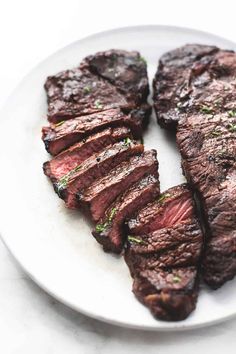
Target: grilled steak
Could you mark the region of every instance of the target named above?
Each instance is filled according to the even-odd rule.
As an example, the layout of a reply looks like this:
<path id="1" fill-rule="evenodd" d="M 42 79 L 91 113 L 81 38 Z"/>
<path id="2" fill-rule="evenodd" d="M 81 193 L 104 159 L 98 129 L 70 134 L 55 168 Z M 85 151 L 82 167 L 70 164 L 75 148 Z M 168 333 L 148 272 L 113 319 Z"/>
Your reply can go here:
<path id="1" fill-rule="evenodd" d="M 64 176 L 56 183 L 54 185 L 55 190 L 58 194 L 66 203 L 67 207 L 72 208 L 77 208 L 76 194 L 80 192 L 83 189 L 87 187 L 98 178 L 103 176 L 116 166 L 130 158 L 131 156 L 141 154 L 143 151 L 143 145 L 139 143 L 130 140 L 130 139 L 120 142 L 108 147 L 104 150 L 99 153 L 95 154 L 76 167 Z"/>
<path id="2" fill-rule="evenodd" d="M 66 70 L 48 78 L 45 84 L 48 98 L 48 118 L 50 122 L 56 123 L 60 121 L 72 118 L 76 116 L 80 116 L 118 107 L 130 110 L 145 102 L 149 92 L 146 64 L 137 52 L 129 52 L 118 50 L 104 51 L 88 57 L 81 63 L 80 67 L 72 70 Z"/>
<path id="3" fill-rule="evenodd" d="M 120 253 L 123 247 L 125 239 L 124 224 L 126 219 L 130 217 L 134 213 L 141 207 L 155 198 L 159 195 L 159 183 L 158 178 L 151 175 L 149 175 L 134 185 L 122 195 L 110 206 L 105 215 L 96 226 L 95 230 L 92 232 L 97 241 L 102 244 L 105 251 L 111 251 L 116 253 Z"/>
<path id="4" fill-rule="evenodd" d="M 181 320 L 187 317 L 191 311 L 193 311 L 196 305 L 198 289 L 197 285 L 198 281 L 197 271 L 203 243 L 202 233 L 196 215 L 191 193 L 187 185 L 184 184 L 179 186 L 171 188 L 162 194 L 158 200 L 139 211 L 137 217 L 127 224 L 130 228 L 125 255 L 126 262 L 134 279 L 133 290 L 139 300 L 149 307 L 153 314 L 160 319 L 171 320 Z"/>
<path id="5" fill-rule="evenodd" d="M 166 226 L 167 221 L 170 227 L 175 224 L 181 222 L 182 219 L 187 217 L 192 214 L 192 203 L 191 194 L 188 188 L 184 185 L 180 185 L 175 187 L 171 188 L 160 196 L 160 198 L 149 204 L 144 208 L 140 210 L 134 218 L 130 219 L 128 224 L 129 228 L 131 234 L 139 234 L 148 233 Z"/>
<path id="6" fill-rule="evenodd" d="M 129 52 L 122 50 L 110 50 L 103 52 L 99 52 L 94 55 L 91 55 L 85 58 L 85 66 L 87 64 L 91 72 L 108 81 L 116 87 L 118 91 L 124 95 L 129 103 L 133 106 L 137 106 L 146 101 L 149 91 L 149 87 L 147 75 L 147 66 L 145 61 L 137 51 Z"/>
<path id="7" fill-rule="evenodd" d="M 139 180 L 144 176 L 150 174 L 158 178 L 158 163 L 156 159 L 156 154 L 152 151 L 145 151 L 142 155 L 131 157 L 130 160 L 123 162 L 104 177 L 97 180 L 78 196 L 82 208 L 88 210 L 94 221 L 97 221 L 103 217 L 106 210 L 119 194 L 121 194 L 127 190 L 131 185 Z"/>
<path id="8" fill-rule="evenodd" d="M 141 123 L 139 119 L 135 119 L 133 115 L 126 115 L 118 109 L 113 109 L 105 111 L 72 119 L 60 123 L 56 125 L 52 124 L 48 127 L 44 127 L 42 130 L 42 138 L 44 142 L 46 149 L 51 155 L 56 155 L 77 142 L 94 133 L 106 128 L 110 127 L 125 126 L 130 128 L 134 137 L 140 138 L 142 134 L 142 128 Z"/>
<path id="9" fill-rule="evenodd" d="M 213 288 L 217 288 L 235 276 L 236 272 L 236 221 L 235 217 L 236 193 L 236 96 L 235 78 L 236 72 L 236 53 L 207 46 L 189 45 L 168 53 L 161 58 L 160 65 L 154 83 L 155 92 L 154 96 L 155 106 L 160 124 L 167 127 L 175 127 L 178 120 L 177 135 L 177 142 L 181 153 L 183 169 L 188 181 L 199 197 L 205 218 L 207 234 L 207 240 L 205 252 L 203 259 L 203 273 L 205 281 Z M 165 98 L 170 103 L 164 105 Z"/>
<path id="10" fill-rule="evenodd" d="M 198 281 L 196 267 L 185 267 L 183 268 L 177 268 L 169 270 L 161 270 L 163 269 L 142 271 L 138 276 L 134 278 L 133 287 L 133 291 L 140 302 L 149 308 L 154 316 L 160 319 L 170 321 L 176 321 L 183 320 L 195 309 L 198 293 Z"/>
<path id="11" fill-rule="evenodd" d="M 116 128 L 107 128 L 107 129 L 92 135 L 76 144 L 72 146 L 68 149 L 62 152 L 51 160 L 44 163 L 43 168 L 46 175 L 54 182 L 55 182 L 75 168 L 88 158 L 94 154 L 100 151 L 105 149 L 105 147 L 125 138 L 130 136 L 130 130 L 125 127 L 120 127 Z"/>

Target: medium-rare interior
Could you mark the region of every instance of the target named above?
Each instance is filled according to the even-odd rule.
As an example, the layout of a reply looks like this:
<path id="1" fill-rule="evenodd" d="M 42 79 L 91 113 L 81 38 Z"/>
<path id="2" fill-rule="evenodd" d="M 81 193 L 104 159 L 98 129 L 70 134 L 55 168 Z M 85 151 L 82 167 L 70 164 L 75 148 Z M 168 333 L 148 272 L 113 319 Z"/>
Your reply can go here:
<path id="1" fill-rule="evenodd" d="M 93 155 L 77 166 L 72 170 L 62 177 L 54 184 L 54 188 L 56 192 L 66 203 L 69 208 L 77 208 L 77 199 L 76 195 L 82 190 L 87 187 L 98 178 L 105 176 L 108 172 L 114 168 L 122 162 L 127 160 L 132 156 L 141 154 L 144 148 L 142 144 L 128 138 L 109 146 L 100 152 Z"/>
<path id="2" fill-rule="evenodd" d="M 202 208 L 206 225 L 207 240 L 203 260 L 203 278 L 213 288 L 217 288 L 235 276 L 236 272 L 236 141 L 236 88 L 235 84 L 236 68 L 236 55 L 234 51 L 221 50 L 215 47 L 202 45 L 187 45 L 163 55 L 161 58 L 154 82 L 154 104 L 159 124 L 164 127 L 172 129 L 177 128 L 177 142 L 182 158 L 182 165 L 184 173 L 189 183 L 197 194 Z"/>
<path id="3" fill-rule="evenodd" d="M 102 244 L 105 251 L 111 251 L 115 253 L 120 253 L 126 240 L 125 221 L 140 208 L 157 197 L 159 194 L 159 185 L 157 169 L 156 170 L 155 175 L 149 175 L 130 187 L 127 191 L 116 199 L 105 212 L 105 216 L 99 221 L 92 233 L 98 242 Z M 152 155 L 156 153 L 151 150 Z"/>
<path id="4" fill-rule="evenodd" d="M 104 215 L 106 210 L 109 206 L 116 198 L 119 195 L 125 192 L 130 186 L 149 174 L 158 177 L 158 163 L 156 157 L 156 153 L 153 151 L 146 151 L 141 154 L 134 156 L 117 166 L 103 177 L 97 180 L 79 194 L 78 193 L 77 199 L 83 209 L 87 211 L 94 221 L 99 221 Z"/>
<path id="5" fill-rule="evenodd" d="M 134 280 L 133 287 L 133 291 L 139 300 L 150 309 L 154 316 L 160 319 L 176 321 L 185 319 L 195 308 L 198 294 L 198 271 L 203 242 L 203 238 L 202 233 L 196 213 L 191 192 L 188 185 L 184 184 L 176 187 L 173 187 L 161 194 L 159 198 L 142 209 L 137 214 L 129 223 L 129 233 L 127 245 L 125 253 L 125 259 Z"/>

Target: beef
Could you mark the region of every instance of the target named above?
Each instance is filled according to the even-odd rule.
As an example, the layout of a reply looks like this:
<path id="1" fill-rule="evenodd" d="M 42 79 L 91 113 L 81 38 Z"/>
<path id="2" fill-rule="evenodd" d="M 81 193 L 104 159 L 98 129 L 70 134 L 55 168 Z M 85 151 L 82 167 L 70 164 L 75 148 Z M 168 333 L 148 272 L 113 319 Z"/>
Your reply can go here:
<path id="1" fill-rule="evenodd" d="M 158 196 L 159 192 L 159 183 L 158 178 L 151 175 L 149 175 L 130 187 L 125 193 L 118 197 L 116 201 L 108 208 L 105 215 L 99 222 L 96 226 L 92 233 L 98 242 L 102 244 L 105 251 L 110 251 L 116 253 L 120 253 L 122 250 L 126 235 L 125 231 L 124 224 L 127 218 L 128 218 L 140 208 Z"/>
<path id="2" fill-rule="evenodd" d="M 145 59 L 136 51 L 130 52 L 122 50 L 109 50 L 104 52 L 99 52 L 94 55 L 91 55 L 85 58 L 84 64 L 87 64 L 91 72 L 108 81 L 117 88 L 117 90 L 123 94 L 131 105 L 135 106 L 145 102 L 149 93 L 149 87 L 147 75 L 147 67 Z"/>
<path id="3" fill-rule="evenodd" d="M 198 279 L 197 272 L 195 267 L 185 267 L 183 268 L 177 268 L 169 270 L 161 270 L 163 269 L 142 271 L 139 275 L 134 278 L 133 287 L 133 291 L 141 303 L 148 307 L 156 318 L 168 321 L 176 321 L 183 320 L 195 309 L 198 295 Z"/>
<path id="4" fill-rule="evenodd" d="M 136 138 L 140 138 L 142 134 L 142 126 L 140 120 L 135 118 L 131 114 L 127 115 L 121 112 L 120 109 L 113 109 L 109 110 L 68 120 L 55 125 L 53 123 L 48 127 L 44 127 L 42 130 L 42 137 L 47 151 L 52 155 L 56 155 L 69 147 L 74 144 L 82 140 L 90 135 L 109 127 L 125 126 L 130 128 L 134 137 Z"/>
<path id="5" fill-rule="evenodd" d="M 103 217 L 106 210 L 109 206 L 116 198 L 120 194 L 124 193 L 131 185 L 139 180 L 146 175 L 150 174 L 158 178 L 158 164 L 155 151 L 145 151 L 142 155 L 131 157 L 130 160 L 123 162 L 104 177 L 97 180 L 92 184 L 78 196 L 82 208 L 88 211 L 94 221 L 97 221 Z"/>
<path id="6" fill-rule="evenodd" d="M 53 76 L 48 77 L 45 84 L 48 100 L 48 118 L 50 122 L 57 123 L 60 121 L 105 110 L 119 107 L 129 111 L 145 102 L 149 92 L 146 64 L 138 52 L 129 52 L 118 50 L 112 50 L 105 52 L 100 52 L 94 55 L 87 57 L 77 68 L 61 72 Z"/>
<path id="7" fill-rule="evenodd" d="M 154 97 L 159 123 L 167 127 L 175 127 L 178 120 L 177 133 L 177 142 L 182 158 L 182 165 L 185 176 L 198 197 L 203 211 L 207 234 L 207 239 L 203 261 L 203 276 L 206 282 L 213 288 L 218 288 L 236 275 L 236 245 L 235 241 L 236 227 L 235 210 L 236 194 L 236 134 L 236 90 L 235 86 L 236 64 L 236 56 L 234 52 L 206 46 L 189 45 L 168 53 L 162 57 L 154 83 Z M 165 99 L 171 103 L 167 104 L 164 110 L 162 104 Z"/>
<path id="8" fill-rule="evenodd" d="M 108 128 L 100 132 L 94 134 L 86 138 L 72 146 L 68 149 L 62 152 L 58 155 L 49 161 L 45 162 L 43 166 L 44 172 L 53 182 L 55 182 L 75 168 L 83 162 L 88 158 L 99 151 L 104 150 L 107 146 L 112 144 L 127 137 L 131 137 L 129 128 L 124 127 L 120 127 L 116 128 Z"/>
<path id="9" fill-rule="evenodd" d="M 204 67 L 208 65 L 208 63 L 214 56 L 218 52 L 218 48 L 213 46 L 199 45 L 192 44 L 178 48 L 163 55 L 160 59 L 158 68 L 153 83 L 154 90 L 153 95 L 154 107 L 158 121 L 161 126 L 172 130 L 176 129 L 179 118 L 179 112 L 187 108 L 186 102 L 185 102 L 191 92 L 191 81 L 195 79 L 195 73 L 204 71 Z M 208 79 L 204 72 L 200 81 L 195 83 L 200 86 L 205 85 L 205 81 Z"/>
<path id="10" fill-rule="evenodd" d="M 184 184 L 169 189 L 169 190 L 164 193 L 157 199 L 151 203 L 150 203 L 138 212 L 134 218 L 130 219 L 128 224 L 129 228 L 131 234 L 149 233 L 157 229 L 160 229 L 165 226 L 168 221 L 169 227 L 179 223 L 182 219 L 187 217 L 192 214 L 192 206 L 191 193 L 189 189 Z"/>
<path id="11" fill-rule="evenodd" d="M 58 73 L 57 75 L 48 77 L 45 86 L 48 98 L 48 121 L 55 123 L 75 117 L 102 111 L 103 110 L 120 107 L 128 107 L 128 103 L 124 96 L 117 91 L 116 88 L 107 81 L 102 79 L 86 70 L 82 70 L 78 68 L 72 70 L 68 70 Z"/>
<path id="12" fill-rule="evenodd" d="M 54 189 L 58 194 L 66 203 L 67 207 L 72 208 L 77 208 L 78 206 L 76 199 L 76 194 L 80 192 L 83 189 L 87 187 L 98 178 L 99 178 L 107 174 L 110 170 L 114 168 L 122 162 L 127 160 L 132 156 L 141 154 L 143 151 L 143 145 L 137 142 L 125 139 L 125 140 L 115 144 L 108 147 L 104 150 L 98 153 L 93 155 L 61 178 L 59 181 L 54 184 Z"/>
<path id="13" fill-rule="evenodd" d="M 189 189 L 188 185 L 184 184 L 179 186 L 171 188 L 162 194 L 159 199 L 140 210 L 135 217 L 128 223 L 129 227 L 129 233 L 128 240 L 125 252 L 125 259 L 131 274 L 134 279 L 133 290 L 138 299 L 147 306 L 155 316 L 161 319 L 177 321 L 184 319 L 195 309 L 198 291 L 198 268 L 201 255 L 203 240 L 202 232 L 199 224 L 191 193 Z"/>

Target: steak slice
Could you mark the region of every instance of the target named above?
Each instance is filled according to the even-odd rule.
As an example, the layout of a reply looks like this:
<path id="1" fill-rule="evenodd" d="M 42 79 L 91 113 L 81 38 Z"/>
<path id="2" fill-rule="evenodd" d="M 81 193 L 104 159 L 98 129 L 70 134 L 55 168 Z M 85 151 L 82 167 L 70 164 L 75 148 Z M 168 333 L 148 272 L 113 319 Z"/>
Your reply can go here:
<path id="1" fill-rule="evenodd" d="M 126 247 L 125 254 L 125 260 L 134 279 L 133 290 L 138 299 L 147 306 L 155 316 L 161 319 L 175 321 L 184 319 L 195 309 L 198 292 L 198 268 L 202 249 L 203 239 L 202 232 L 196 214 L 192 198 L 188 185 L 184 184 L 179 186 L 171 188 L 162 194 L 158 201 L 151 203 L 145 208 L 138 212 L 138 216 L 139 228 L 133 229 L 130 226 L 130 233 Z M 151 215 L 149 218 L 148 209 Z M 131 232 L 135 229 L 135 233 Z"/>
<path id="2" fill-rule="evenodd" d="M 171 226 L 179 223 L 182 219 L 187 217 L 192 214 L 192 204 L 191 193 L 184 183 L 180 185 L 169 189 L 165 192 L 157 199 L 150 203 L 142 209 L 137 213 L 134 218 L 130 219 L 128 223 L 130 234 L 140 234 L 149 233 L 155 230 L 166 226 L 167 222 Z"/>
<path id="3" fill-rule="evenodd" d="M 168 321 L 178 321 L 183 320 L 195 309 L 198 295 L 198 275 L 195 267 L 186 267 L 182 268 L 177 268 L 169 270 L 161 270 L 163 269 L 142 271 L 139 275 L 134 278 L 133 287 L 133 291 L 140 302 L 147 306 L 156 318 Z"/>
<path id="4" fill-rule="evenodd" d="M 145 59 L 141 57 L 139 52 L 134 51 L 130 52 L 122 50 L 113 49 L 88 56 L 81 65 L 82 67 L 88 65 L 90 71 L 113 84 L 117 89 L 117 90 L 123 94 L 131 105 L 135 106 L 145 102 L 149 93 L 149 87 L 147 73 L 147 67 Z"/>
<path id="5" fill-rule="evenodd" d="M 115 253 L 119 253 L 122 251 L 123 245 L 125 241 L 125 232 L 124 225 L 127 218 L 128 218 L 140 208 L 158 196 L 159 192 L 159 183 L 158 178 L 150 175 L 138 182 L 134 185 L 122 195 L 107 209 L 106 214 L 100 221 L 96 226 L 92 233 L 98 242 L 102 244 L 105 251 L 110 251 Z"/>
<path id="6" fill-rule="evenodd" d="M 140 56 L 139 52 L 128 52 L 120 50 L 112 50 L 104 52 L 100 52 L 94 55 L 88 57 L 75 69 L 63 71 L 53 76 L 47 78 L 45 85 L 48 101 L 48 121 L 55 123 L 79 116 L 90 114 L 113 108 L 121 108 L 129 111 L 146 102 L 149 91 L 146 62 Z"/>
<path id="7" fill-rule="evenodd" d="M 214 289 L 219 287 L 236 275 L 236 246 L 235 242 L 236 226 L 235 216 L 236 188 L 236 134 L 236 88 L 235 84 L 236 68 L 236 52 L 221 50 L 215 47 L 211 49 L 207 46 L 189 45 L 168 53 L 161 58 L 160 65 L 154 83 L 154 100 L 157 113 L 160 124 L 167 127 L 172 125 L 178 121 L 177 132 L 177 143 L 181 153 L 183 170 L 191 187 L 195 190 L 200 202 L 203 211 L 207 234 L 205 252 L 203 259 L 203 275 L 206 282 Z M 165 98 L 169 103 L 164 105 Z"/>
<path id="8" fill-rule="evenodd" d="M 130 160 L 123 162 L 104 177 L 97 180 L 92 184 L 78 196 L 82 208 L 88 211 L 94 221 L 97 221 L 103 217 L 106 210 L 119 194 L 123 193 L 133 184 L 146 175 L 150 174 L 158 178 L 158 163 L 156 157 L 156 151 L 145 151 L 142 155 L 131 157 Z"/>
<path id="9" fill-rule="evenodd" d="M 108 128 L 100 132 L 94 134 L 72 146 L 68 149 L 62 152 L 58 155 L 49 161 L 45 162 L 43 165 L 44 173 L 54 182 L 55 182 L 75 168 L 88 158 L 94 154 L 102 150 L 107 146 L 112 144 L 127 137 L 130 137 L 130 130 L 125 127 L 120 127 L 116 128 Z"/>
<path id="10" fill-rule="evenodd" d="M 99 178 L 107 174 L 110 170 L 114 168 L 122 162 L 127 160 L 132 156 L 141 154 L 144 148 L 143 145 L 137 142 L 125 139 L 124 141 L 120 142 L 108 147 L 104 150 L 92 156 L 79 165 L 61 178 L 58 182 L 54 184 L 54 188 L 57 193 L 66 203 L 67 207 L 72 208 L 77 208 L 78 204 L 76 200 L 76 194 L 80 192 L 83 189 L 87 187 L 98 178 Z"/>
<path id="11" fill-rule="evenodd" d="M 60 123 L 56 125 L 52 124 L 48 127 L 44 127 L 42 130 L 42 138 L 44 142 L 46 150 L 52 155 L 56 155 L 67 148 L 90 135 L 108 127 L 112 127 L 125 126 L 131 129 L 132 133 L 135 138 L 140 138 L 142 134 L 142 128 L 140 120 L 131 115 L 127 115 L 121 112 L 120 109 L 112 109 L 105 111 L 72 119 Z"/>
<path id="12" fill-rule="evenodd" d="M 61 72 L 56 75 L 48 77 L 45 84 L 45 88 L 47 93 L 48 103 L 48 121 L 55 123 L 75 117 L 90 114 L 104 110 L 120 107 L 128 107 L 128 103 L 125 97 L 120 93 L 117 90 L 114 86 L 107 81 L 93 74 L 84 68 L 83 70 L 77 68 Z"/>

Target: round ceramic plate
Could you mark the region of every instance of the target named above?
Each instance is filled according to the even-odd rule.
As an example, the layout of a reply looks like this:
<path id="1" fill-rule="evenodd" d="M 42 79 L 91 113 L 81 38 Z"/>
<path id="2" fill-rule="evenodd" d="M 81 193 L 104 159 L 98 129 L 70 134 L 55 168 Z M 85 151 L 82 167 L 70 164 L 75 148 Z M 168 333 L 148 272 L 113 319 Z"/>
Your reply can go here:
<path id="1" fill-rule="evenodd" d="M 138 50 L 147 59 L 150 83 L 151 83 L 160 55 L 169 50 L 187 43 L 202 43 L 218 45 L 223 48 L 236 49 L 236 44 L 210 34 L 182 28 L 158 26 L 141 26 L 114 30 L 94 35 L 74 43 L 52 55 L 35 68 L 20 84 L 8 100 L 1 113 L 1 135 L 0 144 L 1 164 L 0 183 L 2 187 L 1 194 L 1 211 L 0 232 L 5 243 L 14 256 L 31 278 L 54 297 L 76 310 L 95 318 L 122 326 L 156 330 L 174 330 L 198 327 L 222 321 L 236 314 L 236 278 L 217 291 L 211 291 L 205 287 L 201 288 L 197 308 L 185 321 L 174 323 L 155 320 L 146 308 L 137 301 L 131 291 L 132 281 L 127 268 L 122 258 L 104 253 L 99 245 L 90 234 L 91 227 L 79 212 L 67 210 L 53 191 L 52 186 L 42 172 L 42 163 L 49 158 L 45 151 L 41 138 L 41 127 L 46 124 L 46 99 L 43 85 L 47 76 L 78 65 L 83 57 L 95 52 L 112 48 L 119 48 L 129 50 Z M 171 140 L 167 133 L 159 128 L 154 117 L 144 138 L 146 148 L 157 148 L 160 167 L 160 181 L 162 190 L 183 182 L 180 166 L 180 158 L 175 146 L 175 142 Z"/>

